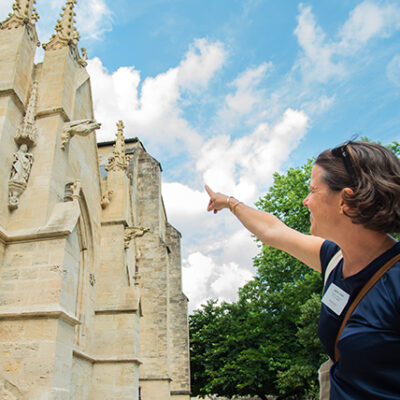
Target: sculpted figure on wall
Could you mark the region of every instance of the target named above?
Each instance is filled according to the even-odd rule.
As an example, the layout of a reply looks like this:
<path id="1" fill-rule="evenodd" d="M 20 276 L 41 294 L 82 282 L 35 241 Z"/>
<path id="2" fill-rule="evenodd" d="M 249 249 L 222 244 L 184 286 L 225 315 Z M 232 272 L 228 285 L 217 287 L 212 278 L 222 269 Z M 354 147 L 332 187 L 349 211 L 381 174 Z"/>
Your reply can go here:
<path id="1" fill-rule="evenodd" d="M 61 138 L 61 147 L 64 151 L 65 146 L 74 135 L 84 136 L 88 136 L 92 132 L 100 128 L 101 124 L 89 119 L 80 120 L 69 122 L 64 125 L 63 132 Z"/>
<path id="2" fill-rule="evenodd" d="M 13 159 L 8 186 L 9 188 L 9 209 L 12 210 L 17 208 L 19 203 L 19 197 L 26 188 L 33 162 L 33 156 L 29 151 L 28 153 L 29 147 L 35 147 L 38 133 L 35 117 L 36 111 L 36 106 L 38 98 L 38 82 L 34 80 L 32 87 L 24 118 L 20 126 L 17 130 L 14 139 L 19 147 L 18 151 L 13 155 Z"/>
<path id="3" fill-rule="evenodd" d="M 11 173 L 10 176 L 10 180 L 15 181 L 27 183 L 32 165 L 33 161 L 33 155 L 28 152 L 28 146 L 25 144 L 21 144 L 19 149 L 14 155 Z"/>
<path id="4" fill-rule="evenodd" d="M 102 209 L 105 209 L 110 203 L 112 198 L 113 192 L 112 190 L 108 190 L 102 197 L 101 204 Z"/>
<path id="5" fill-rule="evenodd" d="M 133 226 L 131 227 L 127 227 L 125 228 L 124 237 L 124 245 L 125 249 L 129 247 L 130 242 L 133 238 L 142 236 L 150 230 L 149 228 L 137 226 Z"/>
<path id="6" fill-rule="evenodd" d="M 26 188 L 30 173 L 33 162 L 33 155 L 28 152 L 28 146 L 25 144 L 21 144 L 17 152 L 14 153 L 12 166 L 8 185 L 9 189 L 9 209 L 12 210 L 17 208 L 19 203 L 19 198 L 22 193 Z"/>

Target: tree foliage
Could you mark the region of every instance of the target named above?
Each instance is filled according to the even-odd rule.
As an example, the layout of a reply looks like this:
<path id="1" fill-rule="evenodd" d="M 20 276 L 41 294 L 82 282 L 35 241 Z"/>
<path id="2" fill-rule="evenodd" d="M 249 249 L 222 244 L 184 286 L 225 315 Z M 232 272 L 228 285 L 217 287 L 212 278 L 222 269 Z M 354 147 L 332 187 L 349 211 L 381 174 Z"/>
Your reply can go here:
<path id="1" fill-rule="evenodd" d="M 192 391 L 194 395 L 212 394 L 231 398 L 238 395 L 257 396 L 261 399 L 265 400 L 267 395 L 274 395 L 281 399 L 318 399 L 317 370 L 322 361 L 326 359 L 317 336 L 322 284 L 320 275 L 286 253 L 260 244 L 260 252 L 253 261 L 257 269 L 256 277 L 239 290 L 239 300 L 233 304 L 223 303 L 218 305 L 216 301 L 210 301 L 190 316 Z M 266 195 L 257 202 L 257 207 L 275 215 L 289 226 L 301 232 L 308 233 L 310 228 L 309 213 L 302 203 L 308 193 L 312 164 L 310 159 L 304 166 L 290 169 L 284 174 L 275 174 L 273 184 Z M 400 144 L 395 142 L 388 147 L 399 157 L 400 153 Z"/>

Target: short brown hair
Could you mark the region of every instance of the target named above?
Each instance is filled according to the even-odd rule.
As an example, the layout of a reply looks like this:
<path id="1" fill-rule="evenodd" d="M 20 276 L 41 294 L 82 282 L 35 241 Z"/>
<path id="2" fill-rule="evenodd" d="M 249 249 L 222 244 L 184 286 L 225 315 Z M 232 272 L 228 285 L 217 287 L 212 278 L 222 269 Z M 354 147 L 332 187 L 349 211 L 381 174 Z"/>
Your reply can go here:
<path id="1" fill-rule="evenodd" d="M 350 210 L 346 214 L 354 223 L 363 225 L 365 228 L 384 233 L 400 233 L 400 162 L 394 154 L 387 148 L 375 143 L 360 141 L 347 143 L 339 148 L 345 151 L 345 156 L 338 156 L 338 152 L 334 149 L 326 150 L 317 157 L 315 164 L 323 168 L 322 180 L 327 184 L 332 191 L 339 191 L 347 187 L 353 189 L 354 195 L 343 193 L 343 200 Z M 345 162 L 346 155 L 348 161 Z"/>

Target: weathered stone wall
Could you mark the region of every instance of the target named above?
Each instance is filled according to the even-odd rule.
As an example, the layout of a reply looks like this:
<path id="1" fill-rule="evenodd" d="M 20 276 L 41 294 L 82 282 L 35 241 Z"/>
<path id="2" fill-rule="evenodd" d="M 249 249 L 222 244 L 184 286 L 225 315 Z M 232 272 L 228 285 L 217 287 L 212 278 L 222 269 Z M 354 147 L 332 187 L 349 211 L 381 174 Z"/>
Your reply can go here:
<path id="1" fill-rule="evenodd" d="M 14 141 L 14 134 L 22 119 L 22 114 L 10 95 L 0 92 L 0 157 L 2 168 L 0 168 L 0 204 L 7 204 L 8 200 L 8 181 L 10 174 L 14 152 L 17 150 L 17 146 Z M 9 214 L 7 207 L 2 207 L 0 210 L 0 226 L 6 227 L 8 222 Z"/>
<path id="2" fill-rule="evenodd" d="M 3 259 L 5 251 L 5 246 L 6 246 L 3 236 L 2 238 L 2 233 L 0 230 L 0 267 L 3 263 Z M 1 299 L 0 301 L 1 303 Z"/>
<path id="3" fill-rule="evenodd" d="M 33 64 L 36 48 L 36 43 L 29 34 L 26 27 L 20 27 L 15 29 L 10 29 L 0 30 L 0 56 L 1 60 L 0 75 L 0 91 L 8 91 L 9 94 L 16 97 L 15 101 L 21 105 L 26 103 L 27 98 L 31 82 L 33 68 Z"/>
<path id="4" fill-rule="evenodd" d="M 138 149 L 135 154 L 138 158 L 138 173 L 136 203 L 138 218 L 138 225 L 147 227 L 151 230 L 143 236 L 136 239 L 136 244 L 141 250 L 142 255 L 140 259 L 141 293 L 143 315 L 140 326 L 140 356 L 143 363 L 140 368 L 141 385 L 145 394 L 150 379 L 154 386 L 159 385 L 159 400 L 169 399 L 169 386 L 170 376 L 169 365 L 167 308 L 169 299 L 168 284 L 168 268 L 167 249 L 164 241 L 160 236 L 160 218 L 161 196 L 160 165 L 148 154 Z"/>
<path id="5" fill-rule="evenodd" d="M 188 300 L 182 291 L 182 271 L 181 267 L 180 234 L 174 227 L 167 223 L 166 226 L 166 241 L 170 250 L 169 255 L 169 272 L 168 276 L 170 292 L 169 303 L 169 327 L 171 363 L 171 375 L 172 379 L 171 386 L 171 399 L 178 400 L 188 400 L 190 396 L 190 366 L 189 343 L 188 320 Z"/>
<path id="6" fill-rule="evenodd" d="M 79 267 L 79 260 L 73 255 L 80 254 L 76 230 L 66 239 L 54 239 L 9 243 L 6 249 L 0 272 L 0 291 L 2 300 L 0 307 L 0 368 L 3 378 L 15 385 L 21 393 L 28 394 L 33 400 L 46 393 L 58 392 L 59 398 L 68 398 L 75 326 L 77 322 L 75 316 L 78 283 L 77 274 Z"/>
<path id="7" fill-rule="evenodd" d="M 93 373 L 92 393 L 90 399 L 93 400 L 99 399 L 106 400 L 112 400 L 116 399 L 127 400 L 138 399 L 138 387 L 136 382 L 138 381 L 138 373 L 136 368 L 128 363 L 95 363 Z"/>
<path id="8" fill-rule="evenodd" d="M 93 363 L 88 360 L 80 358 L 81 357 L 74 356 L 72 362 L 72 370 L 70 384 L 70 399 L 90 399 L 91 384 L 91 380 L 93 367 Z"/>
<path id="9" fill-rule="evenodd" d="M 8 180 L 12 163 L 13 153 L 17 150 L 17 146 L 14 141 L 14 134 L 18 127 L 22 119 L 27 99 L 31 84 L 33 66 L 33 62 L 35 51 L 35 44 L 29 36 L 26 28 L 21 28 L 9 30 L 0 30 L 0 157 L 3 166 L 0 170 L 0 204 L 6 204 L 8 196 Z M 0 209 L 0 225 L 6 228 L 8 220 L 8 210 Z"/>
<path id="10" fill-rule="evenodd" d="M 64 276 L 64 262 L 63 258 L 65 245 L 65 239 L 53 239 L 55 240 L 19 242 L 8 244 L 0 271 L 1 292 L 4 299 L 0 305 L 0 312 L 6 313 L 12 310 L 23 310 L 27 311 L 43 305 L 49 307 L 59 304 Z"/>

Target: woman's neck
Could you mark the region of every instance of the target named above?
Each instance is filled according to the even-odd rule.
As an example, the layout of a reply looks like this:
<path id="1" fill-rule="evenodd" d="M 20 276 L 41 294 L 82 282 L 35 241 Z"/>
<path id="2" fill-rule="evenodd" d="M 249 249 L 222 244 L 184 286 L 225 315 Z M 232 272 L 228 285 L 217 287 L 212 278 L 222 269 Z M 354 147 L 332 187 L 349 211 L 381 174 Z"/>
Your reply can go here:
<path id="1" fill-rule="evenodd" d="M 359 232 L 353 232 L 353 234 L 349 236 L 347 240 L 341 240 L 338 244 L 341 248 L 344 260 L 343 267 L 343 277 L 346 278 L 358 273 L 370 263 L 393 246 L 397 241 L 389 235 L 376 232 L 360 227 Z"/>

